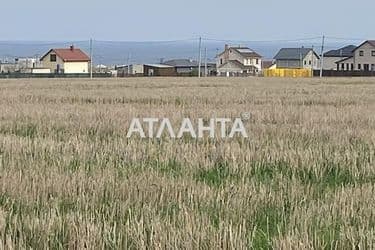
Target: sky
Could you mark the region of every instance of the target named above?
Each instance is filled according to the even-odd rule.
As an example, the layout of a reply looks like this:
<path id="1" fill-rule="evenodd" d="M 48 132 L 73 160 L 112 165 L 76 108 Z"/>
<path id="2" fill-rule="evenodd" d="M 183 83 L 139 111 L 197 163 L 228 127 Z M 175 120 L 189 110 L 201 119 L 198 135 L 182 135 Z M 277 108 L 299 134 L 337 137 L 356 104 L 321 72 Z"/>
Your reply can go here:
<path id="1" fill-rule="evenodd" d="M 219 39 L 238 40 L 250 40 L 295 39 L 313 37 L 325 35 L 333 37 L 362 39 L 375 39 L 374 18 L 375 0 L 359 0 L 355 1 L 343 0 L 266 0 L 232 0 L 228 1 L 214 0 L 192 0 L 188 1 L 168 0 L 146 0 L 142 1 L 114 0 L 89 0 L 85 1 L 73 0 L 58 1 L 44 0 L 27 0 L 13 1 L 7 0 L 2 3 L 1 10 L 2 21 L 0 36 L 0 41 L 73 41 L 90 39 L 112 41 L 151 41 L 174 40 L 202 37 Z"/>

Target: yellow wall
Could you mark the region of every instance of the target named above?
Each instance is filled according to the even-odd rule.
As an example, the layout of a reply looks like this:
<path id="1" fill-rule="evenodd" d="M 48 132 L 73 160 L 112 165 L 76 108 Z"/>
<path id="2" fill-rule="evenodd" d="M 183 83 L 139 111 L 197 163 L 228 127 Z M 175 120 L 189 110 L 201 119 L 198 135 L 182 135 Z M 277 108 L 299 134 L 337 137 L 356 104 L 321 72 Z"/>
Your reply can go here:
<path id="1" fill-rule="evenodd" d="M 67 62 L 65 63 L 64 64 L 64 73 L 68 73 L 66 74 L 73 73 L 89 73 L 89 63 L 87 62 Z"/>
<path id="2" fill-rule="evenodd" d="M 52 71 L 50 72 L 53 73 L 56 71 L 58 63 L 60 65 L 60 69 L 65 71 L 63 72 L 69 74 L 72 73 L 89 73 L 89 62 L 64 62 L 61 58 L 57 56 L 56 62 L 51 62 L 50 60 L 50 56 L 51 54 L 55 54 L 52 50 L 50 53 L 45 56 L 41 62 L 42 62 L 42 67 L 44 68 L 48 68 Z"/>
<path id="3" fill-rule="evenodd" d="M 263 72 L 264 76 L 267 77 L 291 77 L 295 78 L 300 77 L 298 78 L 307 77 L 312 77 L 313 75 L 313 71 L 310 69 L 265 69 Z"/>

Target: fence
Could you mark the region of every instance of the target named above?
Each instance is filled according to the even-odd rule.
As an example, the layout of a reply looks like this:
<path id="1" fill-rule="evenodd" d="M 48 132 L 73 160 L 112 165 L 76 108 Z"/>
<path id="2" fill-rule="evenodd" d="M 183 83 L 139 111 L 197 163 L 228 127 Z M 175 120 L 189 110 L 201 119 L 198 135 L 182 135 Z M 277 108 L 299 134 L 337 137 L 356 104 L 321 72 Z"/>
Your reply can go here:
<path id="1" fill-rule="evenodd" d="M 263 72 L 264 77 L 281 77 L 300 78 L 304 78 L 311 77 L 314 75 L 313 74 L 312 70 L 308 69 L 265 69 Z"/>
<path id="2" fill-rule="evenodd" d="M 326 77 L 375 77 L 375 71 L 346 71 L 328 70 L 323 70 L 323 76 Z M 318 70 L 314 70 L 314 76 L 320 76 L 320 71 Z"/>
<path id="3" fill-rule="evenodd" d="M 57 74 L 53 73 L 49 74 L 40 73 L 42 74 L 26 73 L 12 72 L 14 73 L 0 73 L 0 79 L 8 79 L 27 78 L 89 78 L 91 74 Z M 112 77 L 112 74 L 108 73 L 95 73 L 94 72 L 93 77 L 97 78 L 101 78 Z"/>

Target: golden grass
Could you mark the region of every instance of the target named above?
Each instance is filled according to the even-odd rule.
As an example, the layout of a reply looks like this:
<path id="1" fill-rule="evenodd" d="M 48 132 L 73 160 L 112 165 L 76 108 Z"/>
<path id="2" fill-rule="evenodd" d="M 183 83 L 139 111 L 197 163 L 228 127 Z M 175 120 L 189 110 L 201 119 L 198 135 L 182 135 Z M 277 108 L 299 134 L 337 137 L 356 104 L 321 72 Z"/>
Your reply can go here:
<path id="1" fill-rule="evenodd" d="M 207 79 L 185 78 L 136 78 L 132 79 L 88 80 L 0 80 L 0 249 L 56 249 L 100 249 L 104 248 L 157 249 L 247 249 L 321 249 L 371 249 L 375 247 L 375 163 L 375 79 L 323 79 L 211 78 Z M 125 138 L 128 127 L 134 117 L 168 117 L 175 126 L 184 118 L 239 117 L 243 111 L 253 114 L 245 124 L 250 138 L 192 140 L 187 137 L 181 140 Z"/>

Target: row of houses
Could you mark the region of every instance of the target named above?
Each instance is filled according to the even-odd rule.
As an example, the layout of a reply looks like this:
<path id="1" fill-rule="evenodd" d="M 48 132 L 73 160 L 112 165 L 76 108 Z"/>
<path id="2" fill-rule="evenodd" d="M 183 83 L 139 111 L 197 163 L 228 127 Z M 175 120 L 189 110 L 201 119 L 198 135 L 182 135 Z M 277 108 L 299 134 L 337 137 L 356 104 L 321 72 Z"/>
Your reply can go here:
<path id="1" fill-rule="evenodd" d="M 264 60 L 260 54 L 248 47 L 225 45 L 224 50 L 216 56 L 216 63 L 200 63 L 196 61 L 188 59 L 176 59 L 163 62 L 156 64 L 137 64 L 117 66 L 113 69 L 114 75 L 121 76 L 196 76 L 200 73 L 206 76 L 250 76 L 261 75 L 264 69 L 304 69 L 315 70 L 320 69 L 323 61 L 323 70 L 346 71 L 375 71 L 375 40 L 368 40 L 358 46 L 350 45 L 324 53 L 322 60 L 313 48 L 281 48 L 271 61 Z M 67 74 L 86 74 L 90 72 L 90 57 L 80 49 L 70 45 L 70 48 L 51 49 L 37 61 L 26 61 L 26 73 L 44 73 Z M 0 73 L 14 71 L 9 64 L 4 64 L 0 63 Z M 105 68 L 104 64 L 100 69 Z"/>

